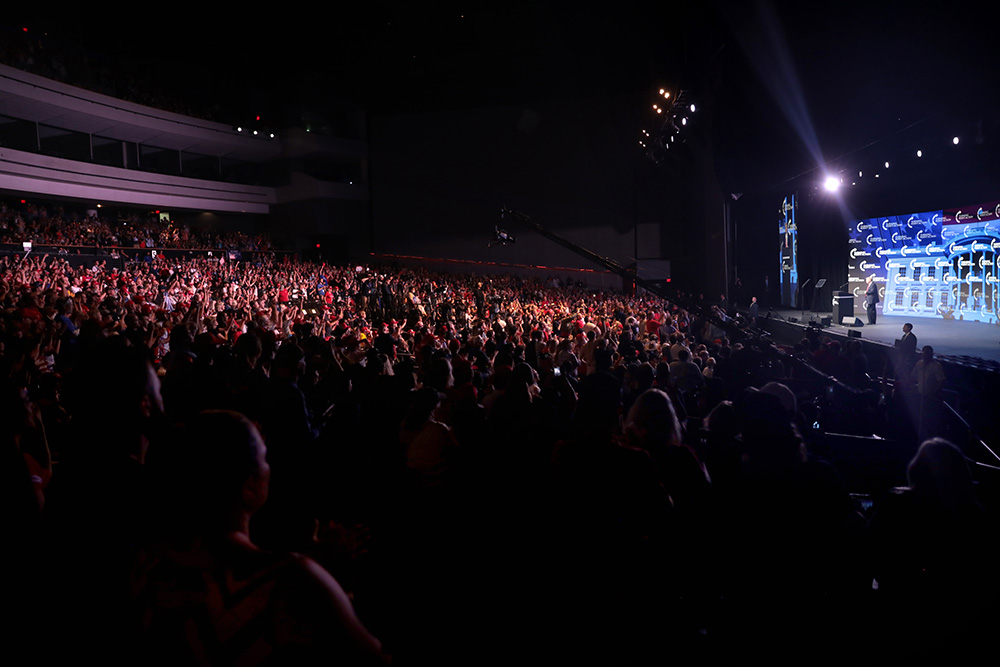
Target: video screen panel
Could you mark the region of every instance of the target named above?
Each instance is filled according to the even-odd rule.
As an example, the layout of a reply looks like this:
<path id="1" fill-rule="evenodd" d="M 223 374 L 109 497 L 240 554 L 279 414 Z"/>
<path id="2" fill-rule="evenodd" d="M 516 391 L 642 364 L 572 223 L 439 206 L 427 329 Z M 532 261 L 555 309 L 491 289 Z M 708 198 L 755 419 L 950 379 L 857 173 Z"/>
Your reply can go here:
<path id="1" fill-rule="evenodd" d="M 779 272 L 781 303 L 793 308 L 798 307 L 798 281 L 797 258 L 798 253 L 797 242 L 797 225 L 795 221 L 796 206 L 794 194 L 784 198 L 779 211 Z"/>
<path id="2" fill-rule="evenodd" d="M 886 315 L 925 317 L 998 323 L 998 277 L 996 253 L 1000 248 L 1000 201 L 977 206 L 858 220 L 850 222 L 848 250 L 848 284 L 855 297 L 855 314 L 864 313 L 865 278 L 870 275 L 878 285 L 881 301 L 876 308 Z"/>

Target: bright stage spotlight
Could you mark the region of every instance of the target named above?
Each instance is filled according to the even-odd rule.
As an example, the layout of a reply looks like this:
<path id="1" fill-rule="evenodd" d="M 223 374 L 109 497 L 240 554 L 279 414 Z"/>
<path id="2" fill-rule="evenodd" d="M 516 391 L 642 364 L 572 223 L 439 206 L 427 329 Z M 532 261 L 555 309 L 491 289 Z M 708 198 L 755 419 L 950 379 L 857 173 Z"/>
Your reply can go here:
<path id="1" fill-rule="evenodd" d="M 923 157 L 922 156 L 922 152 L 921 150 L 917 150 L 916 152 L 916 156 L 919 158 Z"/>
<path id="2" fill-rule="evenodd" d="M 955 136 L 952 141 L 954 145 L 958 145 L 959 143 L 959 137 L 957 136 Z"/>
<path id="3" fill-rule="evenodd" d="M 824 185 L 825 189 L 830 192 L 836 192 L 839 188 L 841 183 L 840 179 L 834 176 L 828 176 L 825 180 Z"/>

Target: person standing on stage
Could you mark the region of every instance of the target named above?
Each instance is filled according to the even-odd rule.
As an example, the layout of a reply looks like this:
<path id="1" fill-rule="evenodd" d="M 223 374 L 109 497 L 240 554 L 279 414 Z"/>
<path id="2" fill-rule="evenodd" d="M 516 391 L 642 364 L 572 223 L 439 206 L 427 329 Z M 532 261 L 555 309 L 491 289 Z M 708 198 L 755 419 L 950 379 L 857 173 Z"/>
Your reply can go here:
<path id="1" fill-rule="evenodd" d="M 751 303 L 749 307 L 749 320 L 751 326 L 756 327 L 757 325 L 757 320 L 759 313 L 759 307 L 756 296 L 753 296 Z"/>
<path id="2" fill-rule="evenodd" d="M 876 324 L 876 304 L 880 301 L 879 297 L 877 284 L 873 281 L 873 276 L 868 276 L 866 279 L 867 286 L 865 296 L 865 303 L 867 311 L 868 320 L 868 324 L 872 325 Z"/>

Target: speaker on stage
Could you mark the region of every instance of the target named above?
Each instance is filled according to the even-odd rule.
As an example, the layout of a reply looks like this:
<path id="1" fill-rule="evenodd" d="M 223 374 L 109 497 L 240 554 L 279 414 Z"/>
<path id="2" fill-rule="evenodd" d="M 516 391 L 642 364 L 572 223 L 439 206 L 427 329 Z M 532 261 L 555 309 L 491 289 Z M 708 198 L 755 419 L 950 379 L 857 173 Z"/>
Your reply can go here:
<path id="1" fill-rule="evenodd" d="M 863 325 L 862 321 L 858 318 L 851 316 L 844 316 L 841 320 L 841 325 L 847 327 L 862 327 Z"/>
<path id="2" fill-rule="evenodd" d="M 789 317 L 788 320 L 791 323 L 796 323 L 798 322 L 798 318 L 794 317 Z"/>
<path id="3" fill-rule="evenodd" d="M 825 316 L 821 318 L 821 326 L 826 327 L 828 327 L 832 325 L 832 316 Z"/>
<path id="4" fill-rule="evenodd" d="M 860 338 L 861 336 L 861 332 L 853 329 L 847 332 L 848 338 Z"/>

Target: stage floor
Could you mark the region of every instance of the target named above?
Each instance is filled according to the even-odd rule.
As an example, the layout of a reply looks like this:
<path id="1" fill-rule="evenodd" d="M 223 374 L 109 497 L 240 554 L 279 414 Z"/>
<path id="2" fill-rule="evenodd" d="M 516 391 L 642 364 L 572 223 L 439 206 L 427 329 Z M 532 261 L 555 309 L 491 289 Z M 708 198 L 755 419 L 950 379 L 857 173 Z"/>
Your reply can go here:
<path id="1" fill-rule="evenodd" d="M 911 323 L 918 342 L 918 350 L 925 345 L 930 345 L 934 348 L 935 356 L 948 357 L 951 361 L 977 364 L 975 360 L 983 360 L 986 367 L 1000 364 L 1000 326 L 977 322 L 924 318 L 911 318 L 896 316 L 879 316 L 877 324 L 854 328 L 833 324 L 822 331 L 846 336 L 849 330 L 859 332 L 863 340 L 891 346 L 902 334 L 902 325 L 907 322 Z M 797 310 L 775 308 L 772 312 L 772 318 L 777 314 L 783 319 L 796 318 L 799 324 L 808 325 L 810 320 L 820 322 L 822 317 L 832 317 L 832 312 L 804 312 Z M 859 318 L 866 323 L 866 317 L 863 313 Z M 768 313 L 761 311 L 760 316 L 765 317 Z"/>

